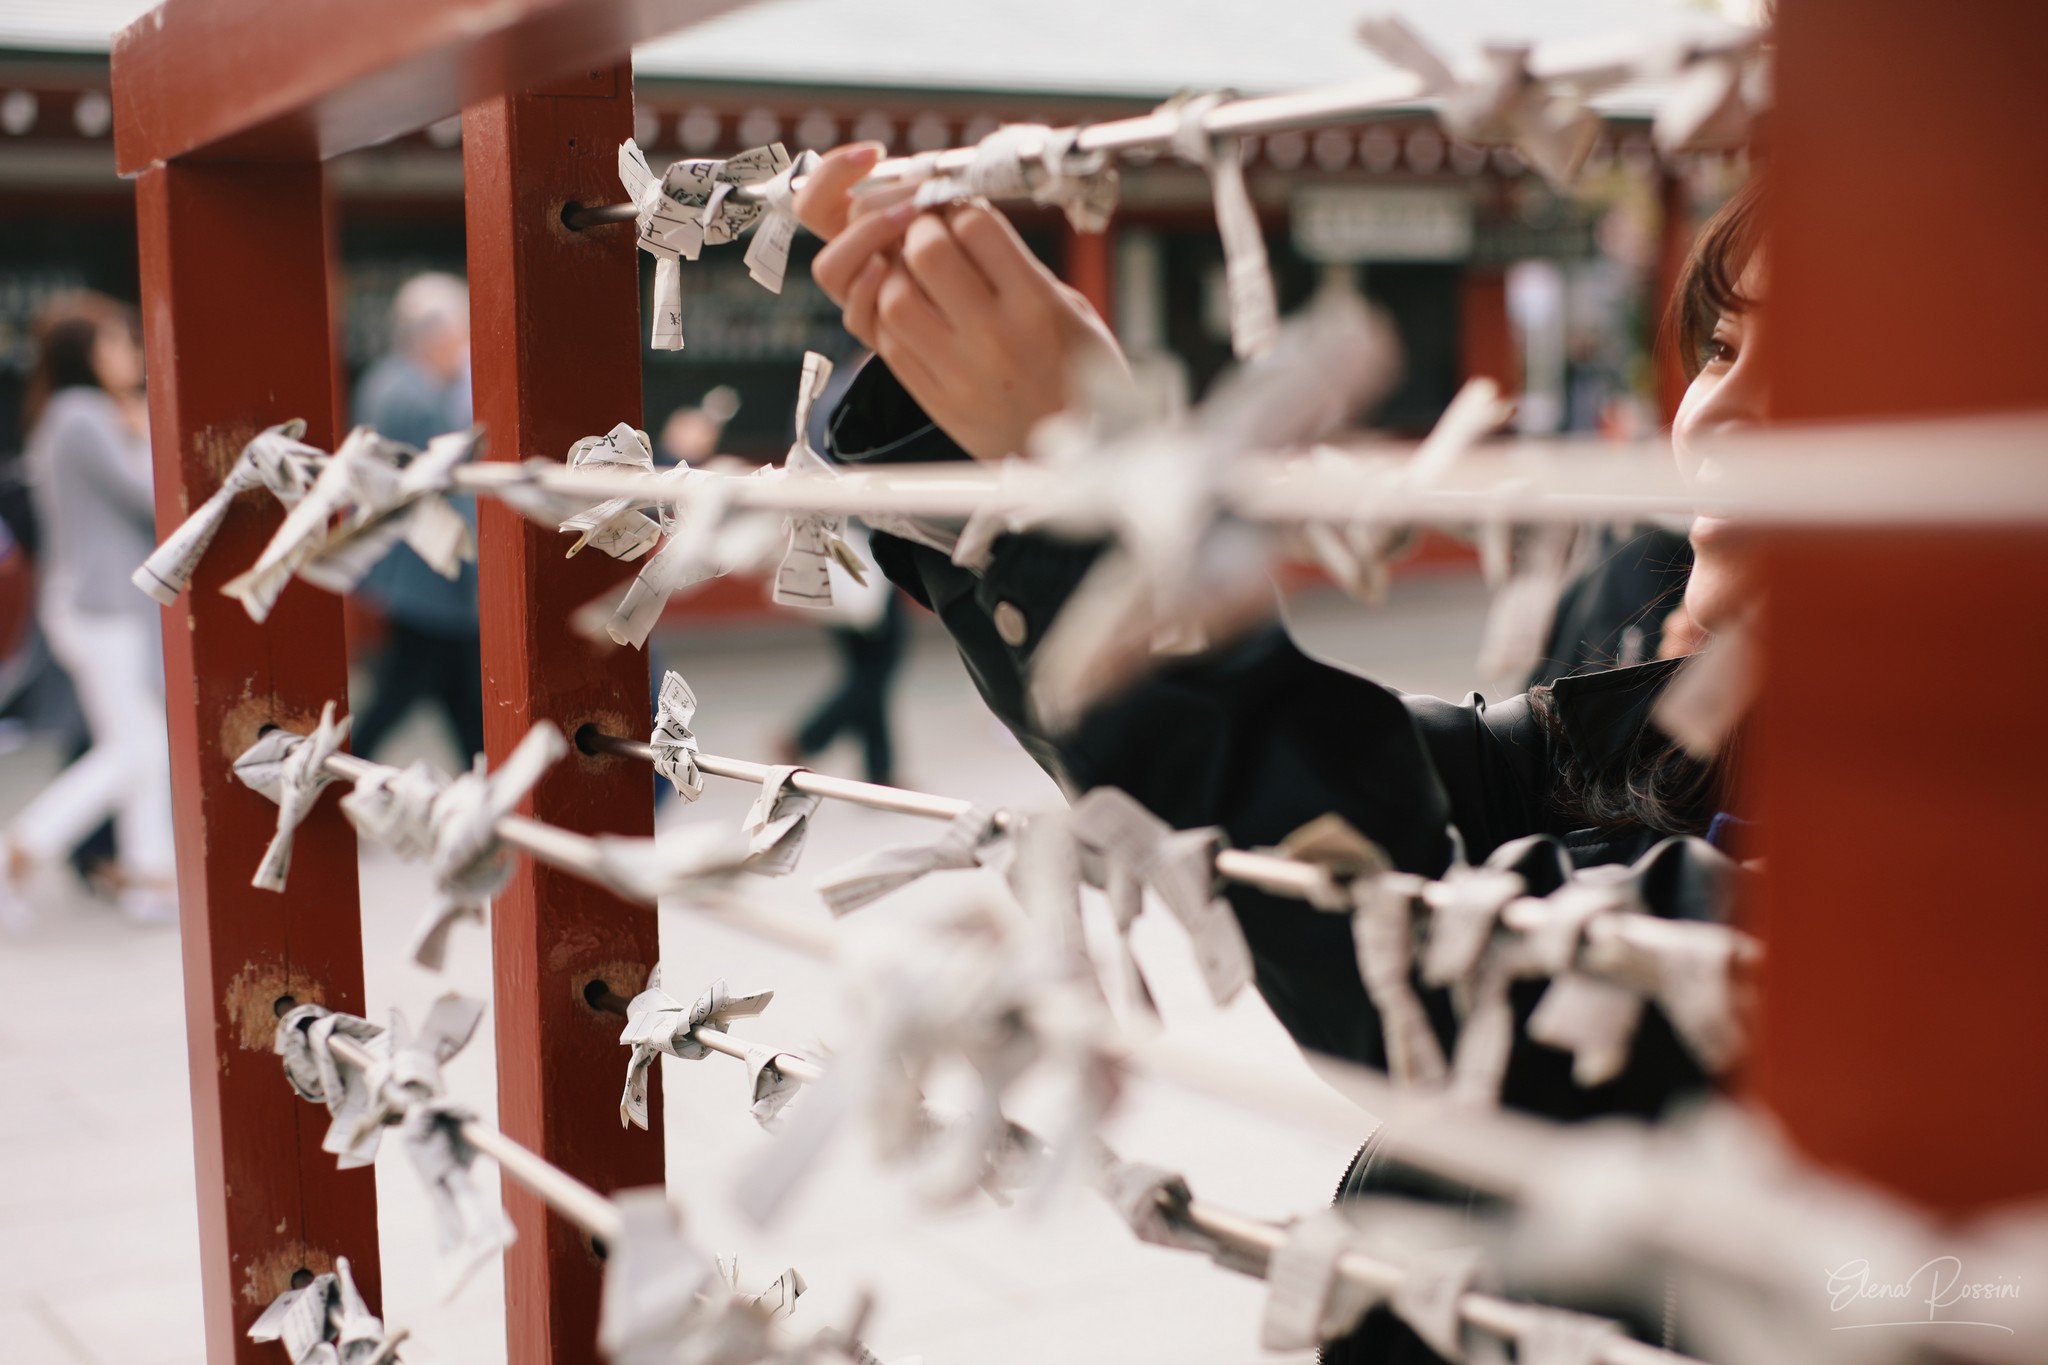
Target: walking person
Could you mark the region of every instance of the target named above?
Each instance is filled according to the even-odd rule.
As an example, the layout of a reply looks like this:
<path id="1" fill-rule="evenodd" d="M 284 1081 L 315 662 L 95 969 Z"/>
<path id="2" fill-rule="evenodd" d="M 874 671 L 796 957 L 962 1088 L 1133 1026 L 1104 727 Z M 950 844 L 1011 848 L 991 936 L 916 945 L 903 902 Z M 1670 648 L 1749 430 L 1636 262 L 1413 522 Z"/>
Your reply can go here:
<path id="1" fill-rule="evenodd" d="M 866 781 L 895 785 L 894 745 L 889 713 L 893 685 L 906 650 L 907 625 L 899 592 L 880 573 L 870 571 L 866 585 L 859 584 L 836 563 L 830 565 L 834 603 L 826 627 L 840 661 L 840 675 L 835 688 L 815 705 L 794 735 L 779 745 L 779 761 L 799 765 L 829 747 L 840 735 L 849 732 L 862 744 Z M 866 529 L 850 521 L 845 539 L 864 562 L 872 562 Z M 804 615 L 814 617 L 824 613 L 807 610 Z"/>
<path id="2" fill-rule="evenodd" d="M 357 709 L 351 748 L 370 759 L 390 734 L 421 702 L 435 705 L 447 720 L 464 768 L 483 747 L 477 566 L 466 561 L 455 579 L 444 578 L 401 543 L 364 577 L 356 597 L 384 619 L 387 636 L 373 665 L 367 704 Z M 354 419 L 389 438 L 422 449 L 433 437 L 470 426 L 469 307 L 466 283 L 451 274 L 427 273 L 411 277 L 397 292 L 392 307 L 393 352 L 368 369 L 357 389 Z M 475 499 L 463 494 L 451 499 L 476 528 Z"/>
<path id="3" fill-rule="evenodd" d="M 91 746 L 13 819 L 0 840 L 0 921 L 18 927 L 30 918 L 27 890 L 32 874 L 56 862 L 112 815 L 119 852 L 111 881 L 125 914 L 141 923 L 176 920 L 175 870 L 158 607 L 133 587 L 128 576 L 155 547 L 152 479 L 138 322 L 133 310 L 103 295 L 83 293 L 54 300 L 37 326 L 38 360 L 28 391 L 30 431 L 26 457 L 43 536 L 39 612 L 49 646 L 73 679 L 91 732 Z"/>

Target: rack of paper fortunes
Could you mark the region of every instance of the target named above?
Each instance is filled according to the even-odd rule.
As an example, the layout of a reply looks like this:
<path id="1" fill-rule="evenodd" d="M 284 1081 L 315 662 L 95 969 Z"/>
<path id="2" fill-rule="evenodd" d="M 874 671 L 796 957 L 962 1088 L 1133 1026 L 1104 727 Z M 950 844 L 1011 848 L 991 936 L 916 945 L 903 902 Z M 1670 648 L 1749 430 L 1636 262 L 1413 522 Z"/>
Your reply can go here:
<path id="1" fill-rule="evenodd" d="M 1525 1028 L 1591 1086 L 1615 1075 L 1654 1014 L 1710 1074 L 1733 1075 L 1754 1029 L 1753 985 L 1775 946 L 1734 921 L 1759 872 L 1674 837 L 1631 866 L 1575 870 L 1555 840 L 1527 839 L 1428 879 L 1404 871 L 1332 816 L 1269 848 L 1231 848 L 1216 829 L 1174 830 L 1118 789 L 1088 790 L 1067 809 L 1007 810 L 701 751 L 690 685 L 669 672 L 650 730 L 631 725 L 638 649 L 672 597 L 721 574 L 763 574 L 780 602 L 830 601 L 830 563 L 866 572 L 842 536 L 849 516 L 971 564 L 1003 533 L 1100 540 L 1109 548 L 1031 658 L 1031 703 L 1058 728 L 1150 666 L 1129 640 L 1212 631 L 1272 560 L 1304 554 L 1369 603 L 1404 528 L 1450 527 L 1477 540 L 1503 604 L 1542 566 L 1527 531 L 1715 512 L 1788 535 L 2039 533 L 2048 522 L 2048 418 L 2021 412 L 1775 427 L 1713 443 L 1708 477 L 1681 479 L 1664 446 L 1497 439 L 1510 408 L 1489 380 L 1472 380 L 1419 445 L 1366 442 L 1352 424 L 1397 364 L 1388 335 L 1362 308 L 1328 304 L 1280 321 L 1238 140 L 1428 106 L 1457 140 L 1512 147 L 1549 181 L 1569 185 L 1593 140 L 1598 94 L 1640 80 L 1665 91 L 1653 134 L 1664 152 L 1740 141 L 1766 106 L 1769 45 L 1757 31 L 1719 24 L 1683 46 L 1631 40 L 1440 55 L 1395 16 L 1360 26 L 1387 75 L 1266 98 L 1185 97 L 1142 117 L 1078 128 L 1004 126 L 975 146 L 881 161 L 868 177 L 936 206 L 971 195 L 1056 206 L 1083 232 L 1114 214 L 1119 156 L 1166 153 L 1207 171 L 1225 252 L 1235 372 L 1184 415 L 1076 411 L 1002 464 L 837 467 L 807 437 L 831 365 L 808 355 L 787 458 L 761 470 L 656 466 L 638 420 L 631 273 L 614 221 L 656 260 L 651 345 L 681 346 L 689 262 L 734 243 L 763 287 L 781 289 L 810 155 L 775 145 L 657 168 L 616 131 L 631 99 L 614 5 L 424 6 L 497 26 L 495 56 L 406 21 L 378 60 L 415 76 L 457 52 L 466 76 L 473 274 L 554 275 L 478 321 L 478 427 L 415 450 L 360 427 L 325 449 L 318 355 L 274 363 L 282 331 L 214 344 L 189 317 L 218 252 L 305 220 L 316 152 L 291 149 L 286 105 L 236 121 L 217 99 L 166 132 L 149 104 L 176 81 L 155 63 L 199 16 L 174 0 L 116 46 L 125 163 L 142 169 L 146 288 L 182 319 L 152 321 L 164 498 L 180 516 L 134 582 L 188 621 L 171 648 L 185 898 L 193 1011 L 221 997 L 221 963 L 268 962 L 281 1082 L 329 1115 L 317 1147 L 343 1172 L 373 1163 L 388 1130 L 422 1180 L 454 1282 L 536 1240 L 523 1283 L 556 1308 L 544 1342 L 514 1343 L 514 1359 L 587 1358 L 590 1310 L 598 1354 L 617 1363 L 869 1359 L 865 1319 L 803 1324 L 795 1269 L 759 1289 L 686 1234 L 648 1129 L 660 1058 L 739 1063 L 762 1146 L 736 1201 L 765 1225 L 796 1199 L 824 1150 L 860 1130 L 942 1202 L 1095 1188 L 1142 1238 L 1269 1281 L 1258 1346 L 1311 1349 L 1388 1310 L 1445 1359 L 1598 1362 L 1912 1359 L 1928 1338 L 1833 1330 L 1816 1269 L 1864 1258 L 1996 1260 L 2016 1283 L 2048 1283 L 2048 1222 L 1949 1218 L 1811 1159 L 1734 1095 L 1675 1121 L 1559 1126 L 1500 1107 L 1517 982 L 1551 983 Z M 382 767 L 347 753 L 332 599 L 400 543 L 449 576 L 479 548 L 450 497 L 492 501 L 482 540 L 513 558 L 485 611 L 526 643 L 485 645 L 492 686 L 524 669 L 474 771 Z M 1181 1045 L 1153 1008 L 1127 934 L 1144 911 L 1177 921 L 1217 1003 L 1251 983 L 1251 954 L 1221 888 L 1237 882 L 1346 918 L 1388 1049 L 1386 1074 L 1330 1065 L 1328 1091 L 1238 1073 Z M 281 1167 L 226 1131 L 202 1143 L 201 1162 L 255 1212 L 206 1211 L 210 1342 L 279 1340 L 295 1365 L 397 1360 L 403 1337 L 368 1302 L 375 1208 L 313 1226 L 335 1197 L 311 1145 Z M 1097 1135 L 1131 1074 L 1371 1139 L 1386 1156 L 1480 1194 L 1483 1217 L 1390 1198 L 1256 1214 L 1215 1207 L 1184 1176 L 1113 1153 Z M 410 953 L 428 970 L 496 904 L 505 1103 L 502 1129 L 447 1097 L 440 1068 L 476 1034 L 483 1006 L 448 994 L 418 1023 L 362 1019 L 352 837 L 432 869 Z M 824 1061 L 762 1039 L 771 993 L 653 966 L 655 907 L 706 916 L 832 965 L 855 1023 Z M 817 915 L 751 902 L 753 879 L 797 873 L 809 824 L 836 801 L 903 814 L 906 838 L 821 875 Z M 1758 640 L 1722 637 L 1689 664 L 1658 718 L 1686 746 L 1711 754 L 1749 693 Z M 741 827 L 688 821 L 654 838 L 644 763 L 690 802 L 714 779 L 759 788 Z M 2048 1309 L 2039 1293 L 1998 1303 L 2000 1330 L 1943 1335 L 1944 1359 L 2034 1359 Z M 254 1230 L 301 1206 L 296 1280 L 227 1302 L 218 1264 L 255 1265 Z M 320 156 L 375 133 L 366 78 L 309 59 L 322 100 Z M 514 1072 L 514 1049 L 588 1058 L 615 1036 L 618 1092 L 568 1111 L 561 1066 Z M 895 921 L 867 909 L 924 875 L 989 868 L 945 913 Z M 588 679 L 547 678 L 548 642 L 621 646 Z M 1031 1132 L 1005 1112 L 1026 1077 L 1065 1097 L 1057 1123 Z M 921 1079 L 962 1063 L 984 1092 L 957 1113 L 926 1103 Z M 572 1128 L 631 1156 L 575 1175 L 548 1154 Z M 285 312 L 314 255 L 301 251 L 236 290 L 276 289 Z M 596 281 L 612 320 L 546 343 Z M 338 3 L 290 21 L 241 5 L 230 24 L 318 32 Z M 1078 931 L 1084 902 L 1104 896 L 1119 936 L 1109 949 Z M 227 837 L 254 792 L 275 804 L 274 830 Z M 1455 1046 L 1443 1046 L 1421 999 L 1442 989 L 1456 1005 Z M 609 937 L 597 959 L 558 951 L 571 921 Z M 498 1163 L 513 1217 L 474 1185 L 478 1157 Z M 669 1102 L 699 1104 L 697 1069 L 673 1067 Z M 545 60 L 532 36 L 552 22 L 582 35 Z M 1549 1266 L 1550 1299 L 1506 1286 L 1535 1262 Z M 224 1076 L 200 1099 L 216 1126 L 236 1105 Z M 192 154 L 239 137 L 264 150 L 242 162 Z M 280 629 L 311 643 L 293 664 L 265 654 Z M 601 1295 L 569 1252 L 602 1248 Z M 195 1048 L 250 1046 L 195 1023 Z M 264 392 L 274 420 L 253 431 L 247 391 Z"/>

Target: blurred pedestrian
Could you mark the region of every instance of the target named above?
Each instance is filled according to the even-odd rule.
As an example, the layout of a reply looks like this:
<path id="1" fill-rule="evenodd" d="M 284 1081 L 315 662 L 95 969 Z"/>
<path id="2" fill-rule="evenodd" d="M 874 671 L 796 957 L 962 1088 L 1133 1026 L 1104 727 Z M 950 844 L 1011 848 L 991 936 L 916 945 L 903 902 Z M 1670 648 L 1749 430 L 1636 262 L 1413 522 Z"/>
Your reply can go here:
<path id="1" fill-rule="evenodd" d="M 476 564 L 464 563 L 456 579 L 445 579 L 402 542 L 364 578 L 356 598 L 383 618 L 386 638 L 371 670 L 369 703 L 357 709 L 352 734 L 354 752 L 369 758 L 418 703 L 433 702 L 448 722 L 464 766 L 484 747 Z M 404 282 L 392 303 L 392 352 L 369 368 L 357 388 L 353 419 L 387 437 L 422 449 L 433 437 L 471 425 L 469 306 L 466 283 L 447 273 L 422 273 Z M 452 499 L 475 528 L 474 498 L 464 495 Z"/>
<path id="2" fill-rule="evenodd" d="M 661 428 L 655 453 L 658 463 L 697 465 L 717 453 L 725 428 L 739 410 L 740 398 L 730 386 L 720 385 L 706 392 L 697 405 L 679 407 L 673 410 Z"/>
<path id="3" fill-rule="evenodd" d="M 841 734 L 851 732 L 862 745 L 866 780 L 894 786 L 896 775 L 890 708 L 893 685 L 906 649 L 907 627 L 901 596 L 873 564 L 867 531 L 856 522 L 848 522 L 845 539 L 867 568 L 867 584 L 859 584 L 836 562 L 829 565 L 834 604 L 822 612 L 805 609 L 805 618 L 822 617 L 839 658 L 840 675 L 835 688 L 816 704 L 794 734 L 778 744 L 778 762 L 800 764 L 829 747 Z"/>
<path id="4" fill-rule="evenodd" d="M 133 588 L 128 576 L 154 547 L 153 493 L 139 330 L 134 310 L 100 294 L 80 293 L 54 300 L 36 326 L 38 357 L 26 396 L 30 427 L 27 460 L 43 539 L 38 599 L 42 626 L 54 653 L 74 680 L 91 733 L 91 746 L 18 814 L 6 829 L 0 865 L 0 919 L 17 926 L 28 917 L 25 885 L 32 872 L 63 857 L 111 814 L 117 830 L 116 894 L 126 914 L 141 922 L 176 918 L 175 874 L 158 608 Z"/>

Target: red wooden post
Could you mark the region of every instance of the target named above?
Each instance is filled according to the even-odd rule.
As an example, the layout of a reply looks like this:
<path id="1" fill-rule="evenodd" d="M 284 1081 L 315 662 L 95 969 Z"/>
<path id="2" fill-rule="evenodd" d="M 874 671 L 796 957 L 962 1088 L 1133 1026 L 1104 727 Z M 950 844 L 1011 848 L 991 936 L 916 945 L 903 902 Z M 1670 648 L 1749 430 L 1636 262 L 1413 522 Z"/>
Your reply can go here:
<path id="1" fill-rule="evenodd" d="M 493 458 L 562 457 L 577 438 L 641 419 L 641 346 L 634 236 L 629 224 L 571 233 L 559 218 L 566 202 L 601 203 L 618 199 L 617 148 L 632 132 L 631 69 L 621 64 L 530 94 L 496 97 L 471 106 L 463 117 L 476 414 L 489 430 Z M 654 913 L 562 873 L 527 863 L 493 909 L 500 1125 L 508 1134 L 601 1190 L 662 1182 L 661 1138 L 619 1126 L 620 1021 L 587 1005 L 585 986 L 599 979 L 624 996 L 637 992 L 659 955 Z M 564 560 L 564 538 L 493 503 L 481 508 L 481 602 L 487 751 L 501 760 L 536 719 L 551 719 L 570 736 L 590 722 L 616 733 L 642 733 L 650 722 L 647 656 L 637 650 L 596 648 L 570 631 L 570 613 L 634 571 L 595 553 Z M 601 1266 L 580 1235 L 510 1184 L 504 1194 L 521 1239 L 505 1256 L 511 1365 L 589 1360 L 595 1339 Z M 645 765 L 576 754 L 562 761 L 535 790 L 533 815 L 568 829 L 645 835 L 653 829 L 652 785 Z"/>
<path id="2" fill-rule="evenodd" d="M 231 762 L 269 722 L 308 730 L 327 700 L 347 701 L 339 599 L 294 583 L 260 627 L 219 587 L 256 559 L 282 514 L 267 494 L 250 494 L 237 504 L 186 594 L 163 616 L 208 1360 L 263 1365 L 278 1349 L 247 1342 L 245 1329 L 302 1267 L 319 1273 L 345 1254 L 370 1301 L 381 1302 L 374 1182 L 370 1170 L 341 1171 L 320 1147 L 327 1115 L 293 1095 L 270 1048 L 278 1003 L 286 996 L 360 1014 L 364 1007 L 355 837 L 329 797 L 297 831 L 287 894 L 255 890 L 249 883 L 275 826 L 275 806 L 231 777 Z M 159 528 L 169 529 L 216 489 L 245 442 L 265 425 L 304 416 L 311 442 L 331 445 L 334 396 L 321 167 L 316 163 L 169 163 L 141 174 L 137 202 Z"/>
<path id="3" fill-rule="evenodd" d="M 1787 537 L 1771 550 L 1764 700 L 1749 771 L 1769 847 L 1762 924 L 1769 950 L 1755 1086 L 1809 1153 L 1938 1208 L 1959 1211 L 2048 1191 L 2048 1014 L 2040 1000 L 2048 943 L 2038 859 L 2048 818 L 2048 733 L 2030 715 L 2048 665 L 2037 597 L 2048 576 L 2048 535 L 2036 528 L 1998 533 L 1872 533 Z M 2048 404 L 2048 261 L 2039 239 L 2048 215 L 2048 119 L 2042 118 L 2035 57 L 2048 47 L 2048 9 L 2027 2 L 1933 9 L 1912 0 L 1785 0 L 1779 5 L 1769 210 L 1769 360 L 1775 416 L 1792 419 L 1940 413 Z"/>
<path id="4" fill-rule="evenodd" d="M 1485 376 L 1493 379 L 1507 395 L 1520 394 L 1523 380 L 1507 305 L 1506 274 L 1500 267 L 1467 266 L 1460 287 L 1460 324 L 1461 380 Z"/>
<path id="5" fill-rule="evenodd" d="M 1063 255 L 1061 274 L 1065 282 L 1088 300 L 1107 326 L 1115 328 L 1114 229 L 1092 233 L 1078 232 L 1062 220 L 1061 227 Z"/>

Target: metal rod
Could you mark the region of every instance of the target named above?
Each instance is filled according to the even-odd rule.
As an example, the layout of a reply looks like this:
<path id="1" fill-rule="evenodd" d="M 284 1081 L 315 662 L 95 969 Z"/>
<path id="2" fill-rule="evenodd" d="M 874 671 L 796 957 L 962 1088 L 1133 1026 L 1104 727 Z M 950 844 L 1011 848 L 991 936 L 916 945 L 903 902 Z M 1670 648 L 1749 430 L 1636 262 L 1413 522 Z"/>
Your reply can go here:
<path id="1" fill-rule="evenodd" d="M 800 768 L 787 784 L 795 790 L 873 808 L 934 819 L 951 820 L 971 809 L 972 802 L 827 775 Z M 705 774 L 758 784 L 766 780 L 773 765 L 713 755 L 697 755 L 697 768 Z M 588 751 L 652 762 L 654 752 L 650 744 L 586 728 L 577 741 Z"/>
<path id="2" fill-rule="evenodd" d="M 1434 93 L 1422 77 L 1402 69 L 1361 79 L 1288 93 L 1222 101 L 1202 114 L 1200 128 L 1210 138 L 1242 137 L 1317 128 L 1376 117 L 1390 110 L 1419 107 Z M 1546 44 L 1530 50 L 1526 66 L 1533 79 L 1570 83 L 1581 96 L 1632 78 L 1649 60 L 1671 61 L 1670 45 L 1637 38 L 1619 38 Z M 1080 152 L 1122 152 L 1169 149 L 1180 134 L 1182 121 L 1176 110 L 1164 109 L 1128 118 L 1062 130 Z M 965 169 L 975 158 L 977 147 L 962 147 L 881 161 L 868 173 L 865 184 L 884 185 L 920 181 L 934 174 Z M 573 228 L 634 218 L 637 210 L 631 202 L 564 211 L 563 221 Z M 1704 38 L 1694 46 L 1695 53 L 1723 52 L 1736 57 L 1754 47 L 1761 35 L 1731 28 L 1726 38 Z M 762 195 L 758 185 L 736 186 L 734 197 L 754 200 Z M 806 177 L 799 177 L 792 186 L 800 189 Z"/>
<path id="3" fill-rule="evenodd" d="M 596 839 L 517 814 L 500 818 L 493 830 L 503 842 L 523 851 L 539 861 L 611 887 L 603 876 L 603 854 Z M 730 905 L 692 904 L 687 907 L 692 913 L 733 926 L 753 936 L 817 958 L 831 958 L 835 947 L 830 931 L 804 921 L 779 907 L 760 905 L 738 908 Z M 337 753 L 326 760 L 325 771 L 353 783 L 391 770 L 387 767 L 351 754 Z M 654 902 L 640 902 L 658 908 Z"/>
<path id="4" fill-rule="evenodd" d="M 1286 1240 L 1286 1228 L 1195 1200 L 1181 1207 L 1162 1193 L 1161 1204 L 1169 1216 L 1251 1260 L 1267 1260 Z M 1466 1293 L 1458 1299 L 1458 1314 L 1466 1323 L 1508 1340 L 1517 1340 L 1532 1326 L 1533 1306 L 1482 1293 Z M 1382 1300 L 1393 1294 L 1405 1277 L 1401 1266 L 1358 1252 L 1344 1252 L 1338 1260 L 1338 1273 Z M 1693 1358 L 1666 1351 L 1623 1336 L 1603 1344 L 1593 1359 L 1607 1365 L 1698 1365 Z"/>
<path id="5" fill-rule="evenodd" d="M 2048 521 L 2048 467 L 2038 457 L 2048 438 L 2048 413 L 1766 431 L 1695 443 L 1715 467 L 1710 482 L 1687 484 L 1663 439 L 1624 444 L 1572 440 L 1507 440 L 1469 450 L 1433 479 L 1418 482 L 1411 473 L 1412 445 L 1322 446 L 1310 451 L 1249 452 L 1227 472 L 1218 496 L 1235 516 L 1262 524 L 1463 525 L 1503 522 L 1559 524 L 1621 519 L 1684 519 L 1704 509 L 1760 527 L 1949 526 L 2035 525 Z M 1026 461 L 948 466 L 866 466 L 824 475 L 762 479 L 695 470 L 654 473 L 576 468 L 537 458 L 522 463 L 486 462 L 458 467 L 453 482 L 479 494 L 516 497 L 535 489 L 592 506 L 618 496 L 649 506 L 689 502 L 711 480 L 736 508 L 786 512 L 880 513 L 962 519 L 991 508 L 1027 512 L 1044 507 L 1046 527 L 1077 534 L 1113 534 L 1119 517 L 1112 499 L 1078 500 L 1071 496 L 1071 474 Z"/>
<path id="6" fill-rule="evenodd" d="M 595 839 L 523 816 L 511 815 L 500 818 L 493 829 L 500 839 L 547 864 L 596 880 L 601 866 L 601 856 Z M 326 771 L 352 783 L 365 780 L 389 769 L 385 766 L 352 754 L 338 753 L 329 757 L 325 765 Z"/>
<path id="7" fill-rule="evenodd" d="M 816 1084 L 824 1079 L 825 1071 L 818 1063 L 799 1054 L 777 1049 L 773 1064 L 776 1070 L 786 1077 L 808 1084 Z M 710 1050 L 736 1059 L 747 1060 L 749 1051 L 748 1044 L 716 1028 L 701 1025 L 689 1031 L 691 1037 Z"/>
<path id="8" fill-rule="evenodd" d="M 496 1161 L 502 1172 L 540 1197 L 551 1209 L 588 1234 L 601 1240 L 615 1240 L 623 1229 L 616 1210 L 605 1196 L 480 1120 L 472 1117 L 461 1124 L 460 1135 L 479 1151 Z M 328 1045 L 334 1056 L 367 1073 L 380 1060 L 358 1042 L 343 1035 L 332 1034 Z"/>
<path id="9" fill-rule="evenodd" d="M 637 215 L 637 205 L 628 201 L 594 206 L 570 205 L 564 208 L 561 215 L 562 223 L 574 232 L 606 224 L 635 222 Z"/>
<path id="10" fill-rule="evenodd" d="M 1226 848 L 1217 854 L 1214 867 L 1219 876 L 1320 905 L 1349 904 L 1341 888 L 1326 869 L 1278 854 Z M 822 774 L 799 768 L 788 783 L 795 790 L 873 808 L 932 819 L 952 820 L 974 807 L 970 801 Z M 586 728 L 576 741 L 588 751 L 652 762 L 655 753 L 651 744 Z M 695 759 L 700 773 L 755 783 L 766 780 L 772 765 L 701 753 Z M 1006 810 L 993 815 L 998 827 L 1008 827 L 1011 817 Z"/>

